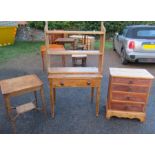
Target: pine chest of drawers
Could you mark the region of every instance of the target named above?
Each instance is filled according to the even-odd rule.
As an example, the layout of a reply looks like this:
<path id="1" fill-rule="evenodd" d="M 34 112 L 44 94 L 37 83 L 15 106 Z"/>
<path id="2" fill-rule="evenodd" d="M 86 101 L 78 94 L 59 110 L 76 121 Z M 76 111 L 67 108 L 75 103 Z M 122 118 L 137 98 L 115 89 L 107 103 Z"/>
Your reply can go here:
<path id="1" fill-rule="evenodd" d="M 144 122 L 146 117 L 146 108 L 150 90 L 152 83 L 153 78 L 154 78 L 147 70 L 143 69 L 137 69 L 117 68 L 110 68 L 110 74 L 109 85 L 107 101 L 106 110 L 106 118 L 108 119 L 113 116 L 119 117 L 130 118 L 130 119 L 135 118 L 139 119 L 142 122 Z"/>

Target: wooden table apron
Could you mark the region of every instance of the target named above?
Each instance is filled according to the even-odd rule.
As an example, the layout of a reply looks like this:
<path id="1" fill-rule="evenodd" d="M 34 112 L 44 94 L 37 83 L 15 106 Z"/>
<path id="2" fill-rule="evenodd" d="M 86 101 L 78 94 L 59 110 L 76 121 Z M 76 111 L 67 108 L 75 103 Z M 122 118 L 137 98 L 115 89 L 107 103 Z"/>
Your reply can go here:
<path id="1" fill-rule="evenodd" d="M 51 112 L 53 119 L 55 115 L 55 109 L 56 93 L 56 88 L 73 87 L 81 87 L 86 88 L 90 87 L 91 89 L 91 101 L 93 101 L 94 92 L 94 88 L 96 88 L 96 117 L 98 117 L 99 113 L 100 94 L 101 86 L 101 79 L 103 79 L 98 77 L 94 78 L 96 77 L 91 78 L 93 77 L 85 78 L 79 78 L 81 77 L 75 78 L 66 78 L 48 77 L 50 88 L 51 105 Z"/>

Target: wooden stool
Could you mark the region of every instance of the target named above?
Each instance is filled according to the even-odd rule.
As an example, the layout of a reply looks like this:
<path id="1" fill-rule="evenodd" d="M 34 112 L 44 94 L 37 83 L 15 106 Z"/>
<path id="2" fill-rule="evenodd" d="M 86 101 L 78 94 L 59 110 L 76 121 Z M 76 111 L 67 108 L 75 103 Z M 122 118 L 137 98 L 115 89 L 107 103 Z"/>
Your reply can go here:
<path id="1" fill-rule="evenodd" d="M 87 55 L 72 55 L 72 62 L 73 66 L 80 66 L 85 67 L 86 65 L 86 63 Z M 81 64 L 77 64 L 78 59 L 79 60 L 81 60 Z"/>
<path id="2" fill-rule="evenodd" d="M 45 45 L 42 45 L 40 48 L 42 60 L 42 66 L 44 72 L 45 70 L 45 61 L 46 47 Z M 61 51 L 65 50 L 64 45 L 54 44 L 50 44 L 49 47 L 50 49 L 55 50 L 63 50 Z M 66 56 L 62 55 L 62 65 L 65 66 L 65 57 Z"/>
<path id="3" fill-rule="evenodd" d="M 16 131 L 16 127 L 15 123 L 16 119 L 19 115 L 32 110 L 35 109 L 39 110 L 38 109 L 37 96 L 37 92 L 39 89 L 42 101 L 42 110 L 46 115 L 46 108 L 44 94 L 43 88 L 43 84 L 41 80 L 35 75 L 28 75 L 26 76 L 22 76 L 20 77 L 3 80 L 1 82 L 1 88 L 2 94 L 4 98 L 7 115 L 10 120 L 11 120 L 14 131 L 15 133 Z M 28 93 L 30 92 L 34 92 L 35 99 L 32 102 L 21 105 L 16 107 L 12 107 L 11 105 L 10 98 L 14 96 L 18 96 L 24 94 L 24 93 Z M 13 114 L 13 109 L 15 109 L 16 114 L 14 117 Z"/>

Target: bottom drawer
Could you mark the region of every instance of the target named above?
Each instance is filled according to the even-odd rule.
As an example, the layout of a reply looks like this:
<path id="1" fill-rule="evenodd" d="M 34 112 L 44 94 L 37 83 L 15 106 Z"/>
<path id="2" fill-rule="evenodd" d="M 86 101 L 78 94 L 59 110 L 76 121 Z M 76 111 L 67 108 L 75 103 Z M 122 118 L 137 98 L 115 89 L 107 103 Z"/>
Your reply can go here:
<path id="1" fill-rule="evenodd" d="M 128 111 L 143 112 L 144 112 L 144 105 L 142 104 L 138 104 L 134 105 L 126 103 L 112 102 L 111 101 L 110 107 L 111 105 L 111 109 L 115 110 Z"/>

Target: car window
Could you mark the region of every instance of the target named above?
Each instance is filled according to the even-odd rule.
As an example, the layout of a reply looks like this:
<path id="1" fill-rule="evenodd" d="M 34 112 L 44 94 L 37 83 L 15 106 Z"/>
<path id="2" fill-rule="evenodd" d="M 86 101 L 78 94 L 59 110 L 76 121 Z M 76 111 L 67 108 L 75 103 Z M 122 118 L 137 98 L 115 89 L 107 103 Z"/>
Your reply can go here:
<path id="1" fill-rule="evenodd" d="M 123 32 L 123 36 L 126 36 L 127 32 L 127 29 L 124 29 Z"/>
<path id="2" fill-rule="evenodd" d="M 155 39 L 155 27 L 137 27 L 139 28 L 134 28 L 130 30 L 127 34 L 127 37 L 131 38 L 140 39 Z"/>
<path id="3" fill-rule="evenodd" d="M 137 36 L 140 37 L 155 37 L 155 30 L 141 30 L 137 31 Z"/>

